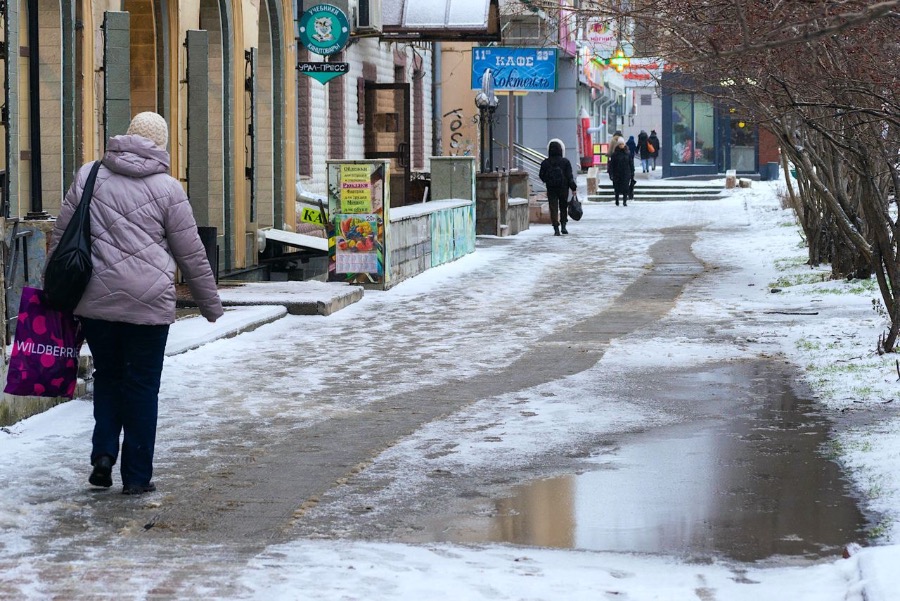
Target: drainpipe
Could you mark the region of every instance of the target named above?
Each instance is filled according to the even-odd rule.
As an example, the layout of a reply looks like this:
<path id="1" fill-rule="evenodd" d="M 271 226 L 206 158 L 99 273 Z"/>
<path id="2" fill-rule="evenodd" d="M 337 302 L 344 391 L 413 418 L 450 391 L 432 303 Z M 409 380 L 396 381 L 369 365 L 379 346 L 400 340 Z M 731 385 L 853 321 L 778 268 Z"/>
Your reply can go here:
<path id="1" fill-rule="evenodd" d="M 39 46 L 39 20 L 37 8 L 33 2 L 28 4 L 29 86 L 30 133 L 31 153 L 31 196 L 30 211 L 27 215 L 26 219 L 49 219 L 49 214 L 44 211 L 42 206 L 41 161 L 40 92 L 39 69 L 40 65 Z"/>
<path id="2" fill-rule="evenodd" d="M 595 106 L 595 113 L 599 114 L 601 122 L 596 128 L 590 128 L 600 134 L 599 141 L 602 144 L 608 137 L 608 127 L 602 123 L 603 121 L 607 121 L 606 109 L 616 101 L 606 96 L 607 91 L 605 88 L 602 95 L 593 101 Z"/>
<path id="3" fill-rule="evenodd" d="M 433 59 L 433 83 L 432 87 L 433 93 L 433 123 L 437 124 L 436 131 L 433 136 L 433 156 L 442 156 L 442 122 L 443 118 L 442 111 L 442 46 L 441 42 L 435 42 L 433 46 L 432 61 Z"/>

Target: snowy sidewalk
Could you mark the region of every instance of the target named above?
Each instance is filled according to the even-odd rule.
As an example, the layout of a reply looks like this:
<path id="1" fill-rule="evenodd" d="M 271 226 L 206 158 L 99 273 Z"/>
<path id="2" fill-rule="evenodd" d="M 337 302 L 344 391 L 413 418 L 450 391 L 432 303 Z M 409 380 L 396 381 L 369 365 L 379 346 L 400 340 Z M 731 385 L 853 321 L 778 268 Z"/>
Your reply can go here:
<path id="1" fill-rule="evenodd" d="M 167 357 L 161 390 L 156 473 L 160 492 L 134 499 L 86 485 L 92 418 L 90 402 L 80 398 L 0 431 L 0 598 L 42 601 L 49 599 L 193 600 L 199 598 L 292 601 L 590 601 L 607 598 L 631 601 L 897 601 L 900 507 L 897 403 L 884 403 L 898 392 L 893 360 L 867 352 L 883 324 L 865 294 L 852 296 L 848 282 L 822 282 L 819 271 L 805 266 L 790 213 L 781 209 L 772 187 L 755 185 L 721 200 L 699 203 L 629 203 L 629 208 L 590 204 L 568 237 L 555 237 L 545 224 L 513 237 L 480 241 L 477 252 L 382 292 L 374 292 L 332 316 L 286 315 L 284 307 L 235 308 L 216 325 L 191 317 L 172 328 L 172 349 L 199 342 L 203 346 Z M 515 484 L 517 468 L 563 457 L 585 438 L 610 441 L 590 457 L 608 471 L 630 469 L 615 445 L 622 431 L 653 429 L 670 408 L 649 398 L 631 399 L 614 386 L 652 371 L 675 371 L 760 356 L 790 362 L 808 375 L 837 426 L 845 412 L 870 419 L 858 429 L 835 429 L 835 454 L 866 509 L 886 517 L 868 547 L 843 560 L 837 551 L 814 557 L 775 555 L 753 563 L 718 557 L 688 558 L 587 547 L 587 537 L 574 537 L 570 549 L 493 543 L 407 542 L 388 528 L 362 533 L 353 526 L 366 516 L 379 528 L 384 508 L 444 510 L 456 497 L 422 494 L 429 481 L 441 490 L 468 472 Z M 251 477 L 275 457 L 267 449 L 292 441 L 299 452 L 281 458 L 291 466 L 274 479 L 286 492 L 297 491 L 294 468 L 316 473 L 325 435 L 314 437 L 320 424 L 372 414 L 372 427 L 391 418 L 394 398 L 444 383 L 450 400 L 476 399 L 465 410 L 449 413 L 412 432 L 398 428 L 395 441 L 367 462 L 343 461 L 343 478 L 315 497 L 297 493 L 297 513 L 270 516 L 286 524 L 275 536 L 249 536 L 237 542 L 223 540 L 204 520 L 177 523 L 172 509 L 194 505 L 214 517 L 240 514 L 222 491 L 267 508 L 270 500 L 253 487 Z M 461 396 L 458 382 L 499 373 L 541 342 L 549 353 L 584 353 L 577 344 L 554 336 L 571 325 L 572 315 L 598 315 L 647 270 L 649 249 L 671 229 L 700 230 L 692 250 L 707 268 L 653 327 L 611 340 L 598 363 L 579 377 L 562 373 L 552 382 L 489 398 Z M 462 487 L 468 499 L 484 501 L 490 512 L 509 514 L 479 487 Z M 317 519 L 330 503 L 338 510 L 332 527 Z M 273 321 L 229 339 L 226 334 L 272 317 Z M 297 536 L 293 525 L 305 520 L 317 535 Z M 344 436 L 367 440 L 369 430 L 336 431 Z M 546 511 L 559 515 L 557 499 L 547 499 Z M 579 509 L 602 514 L 605 508 L 594 503 Z M 708 494 L 704 503 L 723 502 L 722 497 Z"/>

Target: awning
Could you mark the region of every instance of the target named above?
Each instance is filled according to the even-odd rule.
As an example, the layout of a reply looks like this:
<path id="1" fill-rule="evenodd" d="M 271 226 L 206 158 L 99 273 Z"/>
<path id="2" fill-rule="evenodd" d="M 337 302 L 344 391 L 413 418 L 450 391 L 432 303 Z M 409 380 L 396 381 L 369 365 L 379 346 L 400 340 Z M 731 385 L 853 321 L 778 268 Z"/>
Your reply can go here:
<path id="1" fill-rule="evenodd" d="M 392 39 L 434 41 L 501 41 L 498 0 L 382 0 L 383 38 Z"/>

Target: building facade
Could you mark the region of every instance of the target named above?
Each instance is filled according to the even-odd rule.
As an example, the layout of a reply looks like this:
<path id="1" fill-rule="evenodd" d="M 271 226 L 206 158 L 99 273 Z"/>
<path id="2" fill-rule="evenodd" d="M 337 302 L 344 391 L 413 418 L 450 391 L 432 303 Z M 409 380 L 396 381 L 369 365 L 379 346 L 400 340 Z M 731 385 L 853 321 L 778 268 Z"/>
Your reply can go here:
<path id="1" fill-rule="evenodd" d="M 402 22 L 383 27 L 380 0 L 329 1 L 345 12 L 350 26 L 348 43 L 339 52 L 316 55 L 298 43 L 298 19 L 308 7 L 298 0 L 14 0 L 1 4 L 5 108 L 1 125 L 4 216 L 25 223 L 53 219 L 79 165 L 101 157 L 108 137 L 124 133 L 134 113 L 158 111 L 170 125 L 171 174 L 184 183 L 199 226 L 215 232 L 220 274 L 239 276 L 258 267 L 260 231 L 269 229 L 298 230 L 296 203 L 298 185 L 314 193 L 325 194 L 327 159 L 391 158 L 394 175 L 392 204 L 405 204 L 417 192 L 411 183 L 428 171 L 433 139 L 432 40 L 418 40 Z M 299 72 L 298 62 L 347 64 L 346 73 L 323 84 Z M 496 14 L 496 2 L 485 2 Z M 46 242 L 37 235 L 31 243 Z"/>
<path id="2" fill-rule="evenodd" d="M 780 161 L 777 140 L 766 130 L 753 121 L 752 117 L 738 108 L 716 100 L 712 97 L 693 91 L 681 74 L 668 72 L 662 75 L 662 116 L 661 155 L 664 177 L 707 177 L 725 174 L 729 170 L 735 170 L 738 175 L 758 175 L 765 180 L 773 176 L 771 164 Z"/>

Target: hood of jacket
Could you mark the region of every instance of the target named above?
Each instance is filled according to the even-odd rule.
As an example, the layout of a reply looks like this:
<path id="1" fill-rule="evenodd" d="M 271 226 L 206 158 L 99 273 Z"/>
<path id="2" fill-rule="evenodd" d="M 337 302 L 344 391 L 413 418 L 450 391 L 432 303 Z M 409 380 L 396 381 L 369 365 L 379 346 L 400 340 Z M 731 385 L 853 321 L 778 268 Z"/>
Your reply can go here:
<path id="1" fill-rule="evenodd" d="M 168 173 L 170 164 L 170 157 L 168 151 L 158 146 L 152 141 L 142 136 L 132 134 L 112 137 L 108 140 L 106 152 L 103 158 L 103 164 L 113 172 L 131 177 L 144 177 L 158 173 Z"/>
<path id="2" fill-rule="evenodd" d="M 555 138 L 548 143 L 547 151 L 549 157 L 558 156 L 564 156 L 565 152 L 565 145 L 562 140 Z"/>
<path id="3" fill-rule="evenodd" d="M 107 321 L 149 325 L 174 323 L 176 302 L 175 273 L 179 270 L 202 314 L 210 320 L 222 315 L 222 309 L 213 272 L 200 237 L 189 201 L 180 182 L 168 175 L 169 159 L 167 151 L 142 136 L 126 135 L 111 138 L 97 176 L 90 207 L 90 223 L 92 268 L 91 277 L 74 313 L 79 316 Z M 63 201 L 52 235 L 48 253 L 52 255 L 81 198 L 91 166 L 89 162 L 79 170 Z"/>

